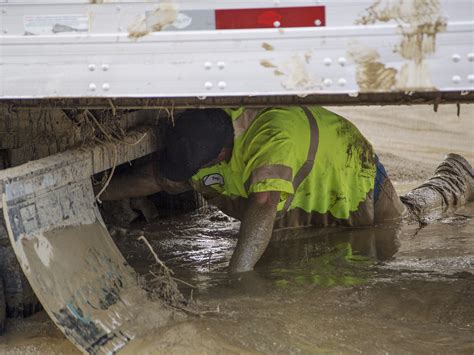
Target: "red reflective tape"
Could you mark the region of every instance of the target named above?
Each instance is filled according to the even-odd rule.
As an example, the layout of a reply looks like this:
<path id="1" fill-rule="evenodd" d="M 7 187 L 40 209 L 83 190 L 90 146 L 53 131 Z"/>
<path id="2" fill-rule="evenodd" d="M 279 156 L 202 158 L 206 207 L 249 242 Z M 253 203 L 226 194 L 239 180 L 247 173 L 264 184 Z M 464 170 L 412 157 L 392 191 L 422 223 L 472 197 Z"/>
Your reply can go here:
<path id="1" fill-rule="evenodd" d="M 250 9 L 230 9 L 216 10 L 215 15 L 216 29 L 241 29 L 264 28 L 287 27 L 314 27 L 325 26 L 325 6 L 311 6 L 309 7 L 266 8 Z"/>

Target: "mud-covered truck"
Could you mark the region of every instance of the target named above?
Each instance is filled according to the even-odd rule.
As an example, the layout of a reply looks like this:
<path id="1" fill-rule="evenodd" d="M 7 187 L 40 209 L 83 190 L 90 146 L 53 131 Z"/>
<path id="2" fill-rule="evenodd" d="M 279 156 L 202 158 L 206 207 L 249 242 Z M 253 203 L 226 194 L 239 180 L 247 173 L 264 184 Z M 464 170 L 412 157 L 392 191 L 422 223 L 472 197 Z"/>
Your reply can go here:
<path id="1" fill-rule="evenodd" d="M 135 308 L 130 305 L 146 301 L 145 293 L 138 287 L 136 276 L 112 241 L 98 209 L 101 191 L 94 190 L 91 177 L 101 176 L 105 186 L 120 165 L 151 154 L 161 148 L 160 133 L 180 110 L 193 107 L 321 105 L 418 104 L 455 104 L 474 102 L 474 30 L 473 3 L 469 0 L 363 0 L 352 1 L 324 0 L 214 1 L 0 0 L 0 225 L 0 331 L 4 323 L 4 316 L 26 316 L 38 309 L 37 297 L 48 314 L 66 336 L 82 351 L 88 353 L 112 353 L 124 348 L 137 336 Z"/>

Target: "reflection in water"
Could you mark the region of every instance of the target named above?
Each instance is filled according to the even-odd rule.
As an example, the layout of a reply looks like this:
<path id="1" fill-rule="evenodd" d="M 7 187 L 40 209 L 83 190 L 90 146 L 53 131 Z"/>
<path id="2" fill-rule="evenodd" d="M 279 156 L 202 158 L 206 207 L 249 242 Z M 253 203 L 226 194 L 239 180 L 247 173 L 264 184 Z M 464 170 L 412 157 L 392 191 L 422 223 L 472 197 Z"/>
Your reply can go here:
<path id="1" fill-rule="evenodd" d="M 474 203 L 441 217 L 421 230 L 415 225 L 396 225 L 362 229 L 316 229 L 312 228 L 278 231 L 274 238 L 286 241 L 272 242 L 254 271 L 229 278 L 225 270 L 236 241 L 239 224 L 214 211 L 206 215 L 191 215 L 168 221 L 162 220 L 145 227 L 143 232 L 160 256 L 175 272 L 175 276 L 196 285 L 194 295 L 206 309 L 215 310 L 212 316 L 203 317 L 200 324 L 204 329 L 246 349 L 264 353 L 304 353 L 327 352 L 350 353 L 358 352 L 385 353 L 473 353 L 474 306 Z M 134 244 L 133 238 L 122 238 L 118 244 L 133 266 L 145 272 L 150 261 L 142 259 L 146 252 L 141 244 Z"/>
<path id="2" fill-rule="evenodd" d="M 377 261 L 385 261 L 391 259 L 396 253 L 400 246 L 398 237 L 400 233 L 400 224 L 394 224 L 380 227 L 354 229 L 342 228 L 299 228 L 280 230 L 274 233 L 273 241 L 269 246 L 256 267 L 258 274 L 265 278 L 269 277 L 276 280 L 276 284 L 283 286 L 292 283 L 300 284 L 304 282 L 318 284 L 322 286 L 362 284 L 365 279 L 362 275 Z M 226 273 L 226 268 L 235 245 L 240 223 L 231 219 L 215 209 L 206 214 L 190 214 L 165 221 L 161 220 L 145 226 L 145 234 L 164 262 L 182 277 L 198 283 L 201 290 L 217 285 L 230 283 Z M 130 250 L 141 246 L 128 244 L 133 242 L 129 239 L 124 239 L 118 242 L 125 255 L 129 255 L 128 261 L 139 270 L 146 271 L 149 260 L 143 260 L 141 252 L 130 254 Z"/>
<path id="3" fill-rule="evenodd" d="M 324 287 L 361 285 L 367 281 L 369 268 L 377 261 L 385 261 L 391 259 L 396 253 L 400 246 L 398 236 L 400 232 L 400 224 L 390 226 L 359 229 L 338 229 L 337 233 L 321 233 L 321 229 L 313 228 L 285 231 L 293 235 L 284 242 L 274 243 L 268 248 L 259 264 L 275 279 L 275 284 L 280 287 L 289 287 L 293 285 L 313 284 Z"/>

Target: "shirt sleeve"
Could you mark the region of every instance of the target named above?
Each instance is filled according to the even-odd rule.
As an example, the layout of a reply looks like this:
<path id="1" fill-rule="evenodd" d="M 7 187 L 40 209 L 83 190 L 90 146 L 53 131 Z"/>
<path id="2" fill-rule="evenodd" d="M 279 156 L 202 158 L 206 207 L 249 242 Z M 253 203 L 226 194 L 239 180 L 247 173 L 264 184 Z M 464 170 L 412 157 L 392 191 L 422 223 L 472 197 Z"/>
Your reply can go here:
<path id="1" fill-rule="evenodd" d="M 290 194 L 294 194 L 293 180 L 298 160 L 295 153 L 295 145 L 294 138 L 285 129 L 275 117 L 271 113 L 259 118 L 249 129 L 243 141 L 243 153 L 244 171 L 243 176 L 244 186 L 248 194 L 259 192 L 276 191 L 281 193 L 280 200 L 286 200 Z"/>

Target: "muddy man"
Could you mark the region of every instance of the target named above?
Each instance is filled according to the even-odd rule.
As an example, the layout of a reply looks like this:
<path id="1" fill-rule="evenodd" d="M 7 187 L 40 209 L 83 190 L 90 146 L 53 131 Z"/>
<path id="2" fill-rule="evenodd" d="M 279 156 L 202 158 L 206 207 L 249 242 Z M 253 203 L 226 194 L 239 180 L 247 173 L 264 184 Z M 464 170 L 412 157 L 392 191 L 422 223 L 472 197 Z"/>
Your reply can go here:
<path id="1" fill-rule="evenodd" d="M 418 217 L 430 209 L 459 205 L 474 198 L 474 172 L 469 163 L 458 154 L 449 154 L 436 170 L 434 176 L 418 188 L 399 198 L 391 182 L 371 145 L 353 124 L 344 118 L 320 106 L 254 109 L 206 109 L 185 111 L 176 121 L 175 125 L 167 130 L 164 149 L 155 161 L 113 179 L 102 199 L 111 200 L 148 195 L 160 191 L 178 193 L 192 189 L 199 191 L 206 199 L 227 214 L 241 221 L 238 242 L 230 262 L 229 272 L 243 272 L 252 270 L 266 248 L 275 229 L 305 226 L 331 227 L 336 226 L 357 227 L 368 226 L 410 215 Z"/>

